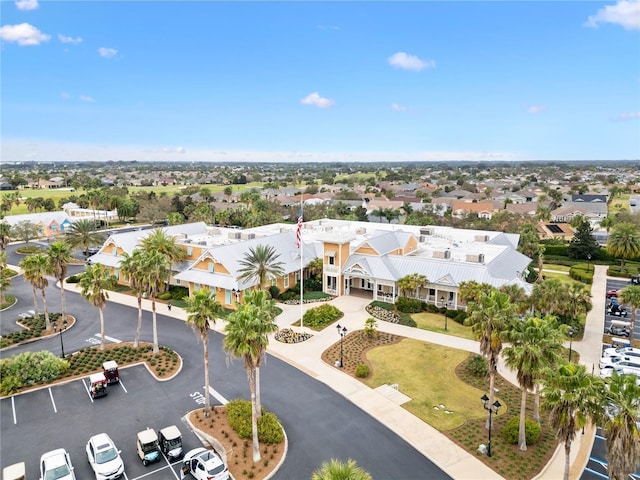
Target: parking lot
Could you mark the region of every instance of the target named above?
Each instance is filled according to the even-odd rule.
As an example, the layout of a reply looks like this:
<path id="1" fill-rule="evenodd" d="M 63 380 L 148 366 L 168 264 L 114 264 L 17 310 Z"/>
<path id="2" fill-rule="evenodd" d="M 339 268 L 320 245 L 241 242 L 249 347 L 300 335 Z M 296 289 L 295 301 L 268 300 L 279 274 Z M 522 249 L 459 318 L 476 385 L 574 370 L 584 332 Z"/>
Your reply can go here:
<path id="1" fill-rule="evenodd" d="M 605 321 L 604 328 L 606 333 L 611 324 L 611 320 L 621 320 L 626 322 L 630 322 L 631 318 L 631 309 L 627 304 L 627 313 L 626 317 L 624 316 L 611 315 L 607 313 L 608 309 L 605 310 Z M 607 282 L 607 291 L 614 290 L 619 290 L 627 286 L 629 284 L 625 281 L 617 280 L 613 280 L 609 279 Z M 640 322 L 636 322 L 633 338 L 640 339 Z M 636 318 L 639 318 L 638 312 L 636 312 Z M 607 299 L 607 305 L 609 305 L 609 299 Z"/>
<path id="2" fill-rule="evenodd" d="M 122 384 L 109 386 L 109 395 L 93 400 L 88 393 L 88 378 L 77 379 L 65 384 L 46 388 L 2 400 L 1 418 L 5 440 L 20 437 L 20 442 L 3 442 L 2 454 L 4 466 L 25 460 L 27 467 L 27 478 L 39 478 L 38 465 L 39 456 L 47 451 L 62 447 L 70 453 L 77 479 L 93 478 L 93 473 L 87 461 L 85 446 L 90 436 L 104 432 L 108 433 L 120 450 L 125 466 L 124 478 L 131 480 L 144 477 L 151 479 L 180 479 L 179 463 L 170 464 L 162 454 L 160 460 L 146 467 L 136 455 L 135 444 L 136 433 L 148 427 L 158 430 L 173 423 L 182 431 L 184 452 L 203 445 L 182 419 L 172 413 L 196 409 L 203 400 L 201 393 L 194 397 L 192 392 L 178 393 L 166 388 L 166 383 L 155 381 L 143 366 L 137 366 L 121 370 Z M 158 412 L 149 425 L 140 420 L 149 417 L 149 411 Z M 132 394 L 136 396 L 137 401 L 131 401 Z"/>

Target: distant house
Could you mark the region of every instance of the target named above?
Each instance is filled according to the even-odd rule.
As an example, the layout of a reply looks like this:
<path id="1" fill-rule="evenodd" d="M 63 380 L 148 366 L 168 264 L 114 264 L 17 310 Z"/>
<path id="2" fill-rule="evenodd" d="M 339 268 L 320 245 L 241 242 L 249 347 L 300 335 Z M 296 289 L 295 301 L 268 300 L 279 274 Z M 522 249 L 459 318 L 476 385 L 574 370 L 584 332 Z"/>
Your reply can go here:
<path id="1" fill-rule="evenodd" d="M 571 240 L 574 236 L 573 230 L 569 224 L 565 223 L 561 223 L 539 222 L 536 226 L 538 232 L 541 239 L 546 239 L 559 238 L 567 241 Z"/>
<path id="2" fill-rule="evenodd" d="M 2 220 L 12 226 L 22 222 L 27 221 L 34 224 L 38 227 L 39 236 L 46 237 L 50 237 L 70 232 L 73 227 L 73 221 L 68 214 L 63 211 L 45 212 L 17 215 L 9 215 Z"/>
<path id="3" fill-rule="evenodd" d="M 551 212 L 551 218 L 554 223 L 570 223 L 576 216 L 582 216 L 589 220 L 592 228 L 597 228 L 600 221 L 607 217 L 608 208 L 606 203 L 598 202 L 566 202 L 564 205 Z"/>
<path id="4" fill-rule="evenodd" d="M 491 219 L 492 215 L 495 210 L 494 203 L 493 201 L 469 202 L 462 200 L 454 200 L 452 204 L 452 216 L 460 217 L 470 213 L 476 213 L 480 219 L 481 218 Z"/>
<path id="5" fill-rule="evenodd" d="M 578 194 L 571 195 L 571 201 L 574 202 L 597 203 L 607 203 L 608 195 L 602 195 L 586 194 L 582 195 Z"/>

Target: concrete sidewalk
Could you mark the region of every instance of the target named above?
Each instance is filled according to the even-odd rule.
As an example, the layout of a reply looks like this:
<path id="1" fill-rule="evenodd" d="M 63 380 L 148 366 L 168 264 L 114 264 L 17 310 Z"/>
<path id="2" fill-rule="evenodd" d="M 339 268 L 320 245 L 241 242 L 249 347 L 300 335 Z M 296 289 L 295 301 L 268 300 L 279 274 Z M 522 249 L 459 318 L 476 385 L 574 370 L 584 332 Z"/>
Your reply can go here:
<path id="1" fill-rule="evenodd" d="M 499 475 L 471 454 L 461 448 L 431 426 L 416 417 L 378 391 L 372 389 L 338 369 L 323 362 L 321 358 L 323 352 L 340 339 L 333 327 L 317 332 L 302 328 L 313 335 L 308 341 L 295 344 L 286 344 L 271 339 L 267 352 L 283 360 L 329 386 L 403 438 L 454 479 L 467 480 L 502 479 Z M 601 351 L 604 322 L 604 300 L 606 284 L 606 266 L 595 266 L 594 281 L 592 287 L 593 309 L 588 315 L 583 340 L 573 342 L 573 348 L 580 353 L 581 362 L 596 370 Z M 479 353 L 479 342 L 410 327 L 379 321 L 378 330 L 471 352 Z M 340 323 L 350 331 L 362 330 L 369 316 L 364 307 L 372 300 L 353 296 L 341 296 L 330 302 L 345 313 Z M 588 460 L 596 430 L 592 428 L 578 435 L 572 446 L 570 479 L 579 478 Z M 284 312 L 276 318 L 279 328 L 291 328 L 300 332 L 301 327 L 291 327 L 305 311 L 318 304 L 294 305 L 279 305 Z M 562 477 L 564 470 L 564 447 L 560 445 L 551 460 L 536 479 L 543 480 L 555 480 Z M 158 313 L 186 321 L 187 316 L 184 310 L 174 306 L 170 311 L 164 303 L 157 303 Z M 137 308 L 136 298 L 111 291 L 109 300 Z M 517 386 L 516 375 L 501 362 L 498 369 L 501 375 Z M 218 321 L 213 329 L 221 333 L 224 329 L 224 321 Z M 142 306 L 146 310 L 151 310 L 151 302 L 145 299 Z M 66 285 L 69 290 L 77 291 L 77 285 Z"/>

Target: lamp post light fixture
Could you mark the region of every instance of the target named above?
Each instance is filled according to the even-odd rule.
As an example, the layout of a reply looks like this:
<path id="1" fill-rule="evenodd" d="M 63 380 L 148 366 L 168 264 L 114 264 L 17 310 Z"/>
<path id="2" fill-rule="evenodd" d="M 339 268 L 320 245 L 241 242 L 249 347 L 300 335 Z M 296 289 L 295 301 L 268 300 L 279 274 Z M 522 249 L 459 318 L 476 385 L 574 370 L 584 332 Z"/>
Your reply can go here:
<path id="1" fill-rule="evenodd" d="M 571 362 L 572 352 L 572 339 L 575 333 L 574 329 L 571 326 L 568 331 L 568 334 L 570 338 L 569 355 L 569 362 Z"/>
<path id="2" fill-rule="evenodd" d="M 339 367 L 343 369 L 343 340 L 347 332 L 347 328 L 342 326 L 339 323 L 336 327 L 338 332 L 340 336 L 340 356 Z"/>
<path id="3" fill-rule="evenodd" d="M 63 341 L 62 332 L 66 329 L 68 324 L 66 319 L 64 319 L 62 323 L 62 326 L 59 332 L 61 346 L 61 358 L 65 358 L 65 355 Z M 55 333 L 57 333 L 58 331 L 58 326 L 57 321 L 53 321 L 52 323 L 52 327 Z"/>
<path id="4" fill-rule="evenodd" d="M 591 271 L 591 259 L 592 257 L 591 253 L 589 253 L 587 254 L 588 264 L 588 271 Z"/>
<path id="5" fill-rule="evenodd" d="M 236 300 L 236 305 L 240 304 L 239 303 L 239 300 L 241 291 L 238 289 L 237 291 L 235 288 L 231 291 L 235 294 Z"/>
<path id="6" fill-rule="evenodd" d="M 492 415 L 495 413 L 497 416 L 499 408 L 503 405 L 497 400 L 491 405 L 487 405 L 489 401 L 489 397 L 484 393 L 480 400 L 483 402 L 483 408 L 489 412 L 489 424 L 488 435 L 487 456 L 490 457 L 492 456 L 491 449 L 491 443 L 492 421 Z"/>
<path id="7" fill-rule="evenodd" d="M 445 301 L 445 297 L 441 296 L 440 300 L 441 306 L 445 308 L 444 319 L 444 330 L 447 331 L 448 329 L 448 315 L 447 317 L 448 309 L 448 305 L 452 302 L 448 301 Z"/>

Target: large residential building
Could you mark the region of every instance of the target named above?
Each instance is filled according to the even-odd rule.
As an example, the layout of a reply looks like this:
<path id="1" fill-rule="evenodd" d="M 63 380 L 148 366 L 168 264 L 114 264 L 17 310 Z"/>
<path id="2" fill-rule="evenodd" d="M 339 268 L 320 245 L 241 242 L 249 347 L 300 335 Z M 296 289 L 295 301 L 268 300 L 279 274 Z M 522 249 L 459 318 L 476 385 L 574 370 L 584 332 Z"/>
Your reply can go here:
<path id="1" fill-rule="evenodd" d="M 464 303 L 457 296 L 461 282 L 473 281 L 497 287 L 516 284 L 530 293 L 531 285 L 524 281 L 531 259 L 516 250 L 520 235 L 491 231 L 468 230 L 434 226 L 422 227 L 416 226 L 323 219 L 303 223 L 301 230 L 301 248 L 296 248 L 296 224 L 274 224 L 244 230 L 209 226 L 201 222 L 162 228 L 187 252 L 187 261 L 175 266 L 171 282 L 187 287 L 190 293 L 202 288 L 215 292 L 215 297 L 224 307 L 234 309 L 246 290 L 258 286 L 239 279 L 243 260 L 251 249 L 263 244 L 274 248 L 285 274 L 272 283 L 282 291 L 292 288 L 301 278 L 309 278 L 308 266 L 316 257 L 323 260 L 322 284 L 324 292 L 335 296 L 350 295 L 368 296 L 373 300 L 392 302 L 399 296 L 398 280 L 407 275 L 417 273 L 425 276 L 429 283 L 414 295 L 427 303 L 440 304 L 444 298 L 451 308 L 465 308 Z M 119 265 L 124 253 L 131 254 L 150 230 L 111 234 L 97 254 L 88 260 L 103 265 L 124 284 L 129 280 L 119 275 Z"/>

